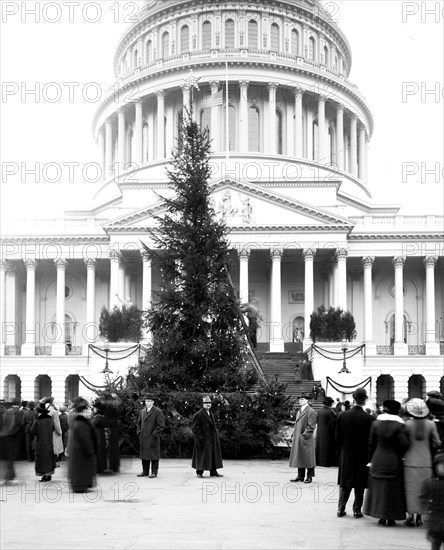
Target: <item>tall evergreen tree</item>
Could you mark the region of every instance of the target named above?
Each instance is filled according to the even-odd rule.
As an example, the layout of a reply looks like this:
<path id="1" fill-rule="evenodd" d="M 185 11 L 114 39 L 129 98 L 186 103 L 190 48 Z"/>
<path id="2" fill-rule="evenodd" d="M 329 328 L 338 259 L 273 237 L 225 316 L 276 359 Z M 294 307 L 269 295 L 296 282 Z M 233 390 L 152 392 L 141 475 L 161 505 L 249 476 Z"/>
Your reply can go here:
<path id="1" fill-rule="evenodd" d="M 165 215 L 155 217 L 159 227 L 150 234 L 156 246 L 151 249 L 146 248 L 146 253 L 159 268 L 161 275 L 161 284 L 158 303 L 154 304 L 146 314 L 146 324 L 152 335 L 152 343 L 149 349 L 147 365 L 139 371 L 140 375 L 149 377 L 150 385 L 158 383 L 176 390 L 214 391 L 218 390 L 231 391 L 242 385 L 245 389 L 245 378 L 239 377 L 246 343 L 239 317 L 239 303 L 229 282 L 227 269 L 229 253 L 226 224 L 216 214 L 211 204 L 208 183 L 211 173 L 210 162 L 210 147 L 208 131 L 201 129 L 189 112 L 184 115 L 184 121 L 180 128 L 178 145 L 171 168 L 166 172 L 175 191 L 173 198 L 164 198 L 166 209 Z"/>

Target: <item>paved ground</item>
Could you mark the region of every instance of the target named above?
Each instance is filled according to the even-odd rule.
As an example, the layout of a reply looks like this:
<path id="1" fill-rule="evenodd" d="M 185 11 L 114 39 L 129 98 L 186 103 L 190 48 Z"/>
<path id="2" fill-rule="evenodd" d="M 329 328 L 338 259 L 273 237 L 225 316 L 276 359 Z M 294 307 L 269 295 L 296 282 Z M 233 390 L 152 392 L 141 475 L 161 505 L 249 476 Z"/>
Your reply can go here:
<path id="1" fill-rule="evenodd" d="M 425 550 L 430 548 L 425 528 L 407 528 L 399 522 L 396 527 L 380 527 L 374 518 L 353 519 L 350 502 L 346 518 L 336 518 L 337 499 L 336 468 L 317 468 L 315 482 L 310 485 L 289 483 L 296 471 L 288 469 L 286 461 L 224 461 L 223 477 L 198 479 L 187 460 L 162 460 L 158 479 L 136 478 L 140 470 L 140 460 L 124 458 L 120 475 L 99 476 L 96 488 L 86 495 L 71 493 L 67 483 L 65 462 L 56 472 L 51 483 L 38 483 L 32 464 L 23 462 L 16 463 L 18 485 L 1 487 L 1 549 L 33 550 L 58 549 L 242 549 L 352 549 L 367 550 L 406 549 Z"/>

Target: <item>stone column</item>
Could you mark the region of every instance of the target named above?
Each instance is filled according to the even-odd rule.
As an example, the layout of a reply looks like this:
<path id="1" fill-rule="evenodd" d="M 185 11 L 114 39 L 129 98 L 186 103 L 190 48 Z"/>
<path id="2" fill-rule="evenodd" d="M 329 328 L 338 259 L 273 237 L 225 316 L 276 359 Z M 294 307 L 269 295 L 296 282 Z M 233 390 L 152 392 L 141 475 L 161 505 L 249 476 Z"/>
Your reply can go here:
<path id="1" fill-rule="evenodd" d="M 316 251 L 312 249 L 306 249 L 303 251 L 305 275 L 304 276 L 305 295 L 304 316 L 304 349 L 312 343 L 310 337 L 310 317 L 314 309 L 314 286 L 313 265 L 315 253 Z"/>
<path id="2" fill-rule="evenodd" d="M 118 174 L 122 174 L 124 172 L 126 161 L 126 157 L 125 144 L 126 140 L 125 113 L 122 107 L 118 112 Z"/>
<path id="3" fill-rule="evenodd" d="M 394 257 L 392 262 L 394 267 L 395 289 L 395 331 L 394 354 L 397 355 L 407 355 L 408 351 L 408 347 L 403 338 L 404 327 L 403 302 L 403 269 L 405 261 L 405 257 Z"/>
<path id="4" fill-rule="evenodd" d="M 283 253 L 283 249 L 273 249 L 271 252 L 272 265 L 271 282 L 271 311 L 270 334 L 270 352 L 284 352 L 284 341 L 282 335 L 281 302 L 281 261 Z"/>
<path id="5" fill-rule="evenodd" d="M 38 262 L 36 259 L 27 259 L 23 261 L 25 262 L 27 276 L 26 281 L 26 313 L 25 336 L 25 342 L 22 346 L 21 351 L 22 356 L 35 356 L 36 335 L 35 314 L 35 305 L 36 301 L 35 290 L 35 275 Z"/>
<path id="6" fill-rule="evenodd" d="M 124 292 L 124 302 L 129 297 L 131 302 L 131 273 L 127 271 L 125 273 Z"/>
<path id="7" fill-rule="evenodd" d="M 212 148 L 213 152 L 218 152 L 221 150 L 220 147 L 220 105 L 214 103 L 214 99 L 219 90 L 220 81 L 211 81 L 210 83 L 212 99 L 213 101 L 211 108 L 211 121 L 210 136 L 212 140 Z"/>
<path id="8" fill-rule="evenodd" d="M 347 249 L 338 249 L 336 254 L 338 267 L 337 273 L 338 277 L 338 286 L 337 305 L 345 311 L 347 308 L 347 283 L 346 262 L 348 254 Z"/>
<path id="9" fill-rule="evenodd" d="M 107 119 L 105 126 L 105 160 L 104 175 L 104 179 L 109 179 L 112 175 L 113 153 L 113 135 L 112 124 L 110 120 L 111 119 Z"/>
<path id="10" fill-rule="evenodd" d="M 329 300 L 328 305 L 330 306 L 334 305 L 334 278 L 333 267 L 331 267 L 330 270 L 328 277 L 328 292 Z"/>
<path id="11" fill-rule="evenodd" d="M 143 141 L 142 137 L 143 131 L 143 104 L 141 99 L 134 102 L 135 108 L 134 138 L 134 157 L 133 161 L 137 167 L 141 166 L 143 159 L 142 143 Z"/>
<path id="12" fill-rule="evenodd" d="M 365 181 L 366 169 L 366 132 L 365 127 L 361 124 L 359 132 L 359 156 L 358 171 L 358 175 L 359 179 Z"/>
<path id="13" fill-rule="evenodd" d="M 119 296 L 119 253 L 114 250 L 110 250 L 109 254 L 110 258 L 110 292 L 109 309 L 112 310 L 114 306 L 119 305 L 118 294 Z"/>
<path id="14" fill-rule="evenodd" d="M 369 152 L 369 143 L 370 139 L 368 134 L 366 134 L 365 154 L 365 181 L 368 182 L 368 178 Z"/>
<path id="15" fill-rule="evenodd" d="M 243 304 L 249 301 L 249 261 L 250 251 L 247 249 L 241 249 L 239 252 L 240 276 L 239 286 L 240 294 L 240 300 Z"/>
<path id="16" fill-rule="evenodd" d="M 269 97 L 267 105 L 268 109 L 268 140 L 269 145 L 268 150 L 270 154 L 276 154 L 277 139 L 276 116 L 276 92 L 278 84 L 270 82 L 268 83 Z"/>
<path id="17" fill-rule="evenodd" d="M 296 158 L 303 158 L 303 121 L 302 112 L 303 92 L 301 88 L 295 88 L 295 154 Z"/>
<path id="18" fill-rule="evenodd" d="M 357 176 L 357 116 L 353 113 L 350 119 L 350 172 L 353 176 Z"/>
<path id="19" fill-rule="evenodd" d="M 318 162 L 323 163 L 327 162 L 326 156 L 325 139 L 325 97 L 319 94 L 318 101 L 318 158 Z"/>
<path id="20" fill-rule="evenodd" d="M 105 139 L 105 131 L 102 126 L 98 131 L 97 142 L 99 157 L 99 162 L 101 169 L 101 179 L 104 180 L 106 176 L 106 162 Z"/>
<path id="21" fill-rule="evenodd" d="M 165 93 L 163 89 L 156 91 L 157 103 L 157 149 L 156 158 L 161 159 L 165 158 L 165 121 L 164 123 L 165 115 Z"/>
<path id="22" fill-rule="evenodd" d="M 435 267 L 437 260 L 436 256 L 424 256 L 423 261 L 426 271 L 426 314 L 425 333 L 426 355 L 439 355 L 439 343 L 436 342 L 436 332 L 435 293 Z"/>
<path id="23" fill-rule="evenodd" d="M 344 170 L 344 135 L 343 120 L 344 106 L 338 103 L 337 107 L 336 130 L 336 162 L 338 166 L 339 170 Z"/>
<path id="24" fill-rule="evenodd" d="M 0 355 L 4 355 L 5 351 L 6 337 L 6 276 L 7 264 L 5 260 L 0 260 Z"/>
<path id="25" fill-rule="evenodd" d="M 16 288 L 16 269 L 10 264 L 8 264 L 6 272 L 6 296 L 8 297 L 6 303 L 6 345 L 11 346 L 16 346 L 16 336 L 19 332 L 16 320 L 16 305 L 17 301 Z"/>
<path id="26" fill-rule="evenodd" d="M 362 257 L 364 285 L 364 341 L 367 353 L 372 355 L 376 354 L 376 347 L 373 342 L 373 310 L 372 312 L 373 304 L 372 273 L 372 269 L 375 259 L 375 257 Z"/>
<path id="27" fill-rule="evenodd" d="M 332 264 L 332 280 L 333 284 L 332 305 L 335 307 L 339 307 L 339 287 L 338 266 L 338 262 L 336 256 L 335 257 Z"/>
<path id="28" fill-rule="evenodd" d="M 249 147 L 248 138 L 248 121 L 248 87 L 249 81 L 245 80 L 239 81 L 240 89 L 239 119 L 239 123 L 240 151 L 244 152 L 248 151 L 248 145 Z"/>
<path id="29" fill-rule="evenodd" d="M 87 270 L 87 281 L 86 304 L 86 324 L 84 333 L 84 337 L 86 341 L 86 346 L 96 341 L 98 337 L 98 325 L 95 318 L 95 287 L 96 265 L 96 259 L 90 258 L 84 258 L 84 262 Z"/>
<path id="30" fill-rule="evenodd" d="M 152 267 L 151 260 L 145 250 L 141 250 L 141 254 L 143 265 L 143 271 L 142 294 L 142 311 L 146 311 L 150 308 L 151 304 L 152 282 Z M 148 343 L 147 342 L 151 341 L 151 334 L 147 329 L 143 327 L 142 330 L 142 342 Z"/>
<path id="31" fill-rule="evenodd" d="M 124 262 L 122 256 L 119 256 L 119 264 L 118 289 L 119 305 L 121 305 L 121 301 L 125 301 L 126 300 L 125 291 L 125 285 L 126 267 Z"/>
<path id="32" fill-rule="evenodd" d="M 67 259 L 60 258 L 53 261 L 55 262 L 57 272 L 56 295 L 56 320 L 55 341 L 52 347 L 52 356 L 66 356 L 65 325 L 65 275 L 67 263 Z"/>

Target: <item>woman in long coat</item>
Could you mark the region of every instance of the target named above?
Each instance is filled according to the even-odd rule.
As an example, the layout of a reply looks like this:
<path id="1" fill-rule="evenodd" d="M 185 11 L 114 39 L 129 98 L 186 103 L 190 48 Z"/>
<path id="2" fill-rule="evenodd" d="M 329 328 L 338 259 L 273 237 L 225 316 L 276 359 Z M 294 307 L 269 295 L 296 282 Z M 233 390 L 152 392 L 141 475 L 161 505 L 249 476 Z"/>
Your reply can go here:
<path id="1" fill-rule="evenodd" d="M 408 517 L 404 524 L 410 526 L 414 526 L 414 514 L 417 514 L 416 519 L 416 526 L 422 525 L 422 520 L 421 515 L 426 512 L 426 508 L 420 498 L 421 486 L 432 474 L 432 449 L 438 449 L 441 443 L 435 423 L 426 418 L 430 411 L 422 399 L 414 398 L 407 402 L 405 406 L 406 412 L 411 418 L 406 421 L 406 428 L 410 442 L 410 446 L 404 458 L 404 475 Z"/>
<path id="2" fill-rule="evenodd" d="M 409 446 L 408 435 L 403 421 L 398 415 L 401 405 L 397 400 L 386 400 L 383 404 L 385 413 L 378 416 L 377 420 L 372 423 L 369 446 L 370 463 L 369 483 L 364 505 L 364 514 L 374 517 L 379 518 L 379 525 L 395 526 L 395 520 L 405 520 L 406 504 L 404 486 L 403 465 L 402 460 Z"/>
<path id="3" fill-rule="evenodd" d="M 94 404 L 95 411 L 94 415 L 91 420 L 91 424 L 93 425 L 95 432 L 97 443 L 97 473 L 103 473 L 107 468 L 107 454 L 106 441 L 105 430 L 106 424 L 105 417 L 103 413 L 103 406 L 99 401 Z"/>
<path id="4" fill-rule="evenodd" d="M 297 414 L 295 422 L 292 447 L 289 462 L 289 467 L 294 468 L 298 468 L 298 474 L 294 481 L 303 481 L 305 474 L 305 469 L 307 469 L 307 478 L 304 480 L 309 484 L 314 476 L 315 462 L 315 451 L 313 433 L 316 426 L 316 414 L 312 408 L 308 405 L 308 396 L 302 393 L 298 400 L 301 407 Z"/>
<path id="5" fill-rule="evenodd" d="M 331 397 L 325 397 L 323 401 L 323 406 L 318 412 L 316 436 L 316 465 L 325 467 L 336 466 L 336 444 L 335 440 L 336 422 L 336 415 L 332 408 L 334 401 Z"/>
<path id="6" fill-rule="evenodd" d="M 192 459 L 192 468 L 196 469 L 196 473 L 199 478 L 203 477 L 203 472 L 209 469 L 211 477 L 223 477 L 217 471 L 217 469 L 223 468 L 222 457 L 220 443 L 214 417 L 210 410 L 211 406 L 211 399 L 208 395 L 203 398 L 203 407 L 192 417 L 192 429 L 194 437 L 194 445 Z"/>
<path id="7" fill-rule="evenodd" d="M 94 429 L 88 417 L 88 402 L 84 399 L 80 397 L 76 397 L 73 404 L 76 415 L 73 420 L 68 445 L 68 474 L 72 488 L 74 493 L 85 493 L 94 485 L 96 470 L 97 443 Z"/>
<path id="8" fill-rule="evenodd" d="M 54 473 L 56 464 L 55 457 L 53 450 L 53 440 L 54 422 L 45 404 L 40 402 L 36 410 L 38 416 L 34 421 L 30 429 L 30 434 L 35 437 L 35 469 L 36 475 L 42 476 L 41 482 L 51 481 L 51 477 Z"/>

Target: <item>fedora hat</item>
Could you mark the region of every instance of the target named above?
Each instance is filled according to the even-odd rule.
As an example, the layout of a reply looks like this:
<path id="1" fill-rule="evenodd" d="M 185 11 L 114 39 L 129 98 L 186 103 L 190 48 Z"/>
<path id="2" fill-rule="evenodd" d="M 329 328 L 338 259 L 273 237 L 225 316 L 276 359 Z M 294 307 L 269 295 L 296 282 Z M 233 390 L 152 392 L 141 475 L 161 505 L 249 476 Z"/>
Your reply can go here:
<path id="1" fill-rule="evenodd" d="M 142 399 L 145 401 L 150 400 L 155 401 L 155 397 L 154 394 L 150 393 L 147 393 L 146 395 L 145 393 Z"/>
<path id="2" fill-rule="evenodd" d="M 416 418 L 424 418 L 428 416 L 430 411 L 425 402 L 425 401 L 419 398 L 412 398 L 405 404 L 405 408 L 408 414 Z"/>

